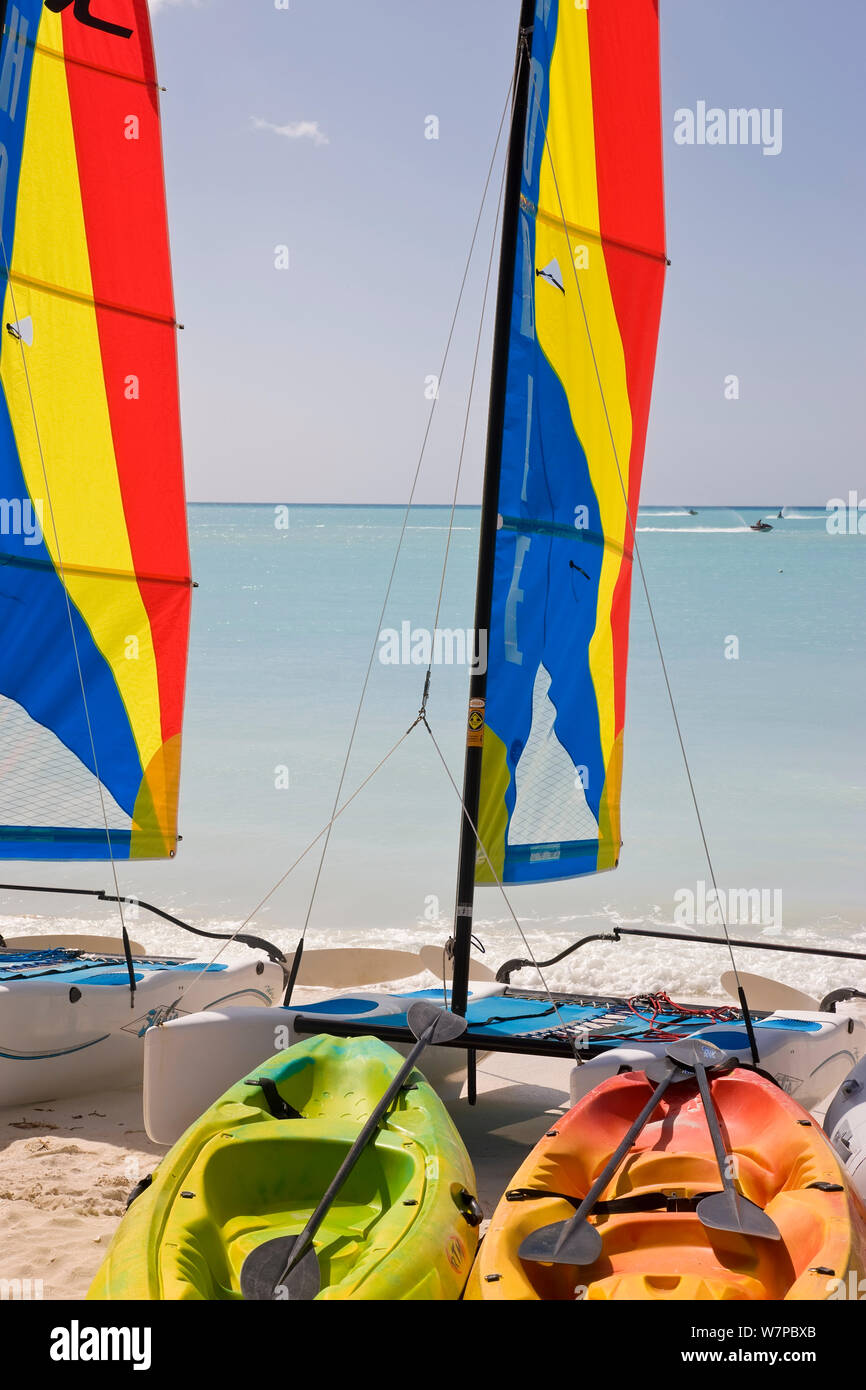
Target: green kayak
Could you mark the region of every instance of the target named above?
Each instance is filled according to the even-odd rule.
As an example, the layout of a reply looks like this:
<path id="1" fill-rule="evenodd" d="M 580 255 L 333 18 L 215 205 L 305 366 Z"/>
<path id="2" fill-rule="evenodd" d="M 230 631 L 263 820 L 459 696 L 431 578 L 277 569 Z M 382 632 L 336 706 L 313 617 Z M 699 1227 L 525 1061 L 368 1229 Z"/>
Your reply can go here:
<path id="1" fill-rule="evenodd" d="M 405 1060 L 378 1039 L 318 1036 L 302 1042 L 253 1070 L 210 1108 L 176 1143 L 126 1212 L 88 1296 L 92 1300 L 240 1300 L 240 1272 L 251 1251 L 264 1242 L 299 1234 L 370 1114 Z M 314 1241 L 321 1271 L 320 1299 L 403 1300 L 456 1300 L 462 1295 L 478 1242 L 474 1174 L 467 1152 L 440 1099 L 417 1069 L 341 1189 Z"/>

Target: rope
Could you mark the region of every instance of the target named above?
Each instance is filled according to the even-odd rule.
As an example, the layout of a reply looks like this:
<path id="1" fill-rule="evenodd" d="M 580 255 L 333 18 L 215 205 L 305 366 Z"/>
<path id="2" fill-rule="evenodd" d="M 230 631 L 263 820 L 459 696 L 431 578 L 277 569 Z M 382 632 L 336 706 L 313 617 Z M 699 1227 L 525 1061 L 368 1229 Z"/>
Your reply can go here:
<path id="1" fill-rule="evenodd" d="M 114 857 L 103 785 L 99 769 L 95 740 L 74 624 L 71 599 L 69 594 L 51 491 L 23 340 L 19 334 L 14 333 L 19 345 L 23 370 L 30 406 L 56 552 L 58 571 L 62 583 L 75 663 L 82 697 L 84 713 L 106 838 L 108 854 L 114 884 L 130 982 L 130 1004 L 133 1008 L 136 985 L 122 903 L 116 863 Z M 10 267 L 1 230 L 0 233 L 0 249 L 3 259 L 14 320 L 19 319 Z"/>

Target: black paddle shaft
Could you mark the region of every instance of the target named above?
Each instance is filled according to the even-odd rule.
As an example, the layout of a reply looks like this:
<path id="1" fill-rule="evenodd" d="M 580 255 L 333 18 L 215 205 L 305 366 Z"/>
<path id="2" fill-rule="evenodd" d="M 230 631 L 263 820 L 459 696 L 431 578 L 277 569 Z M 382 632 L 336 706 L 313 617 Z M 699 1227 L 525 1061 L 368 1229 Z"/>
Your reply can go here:
<path id="1" fill-rule="evenodd" d="M 695 1062 L 694 1070 L 710 1133 L 723 1187 L 730 1192 L 736 1193 L 736 1187 L 728 1171 L 729 1156 L 725 1147 L 718 1119 L 713 1102 L 706 1069 L 701 1063 Z"/>
<path id="2" fill-rule="evenodd" d="M 380 1101 L 376 1105 L 300 1235 L 292 1241 L 284 1258 L 281 1273 L 271 1282 L 272 1263 L 269 1272 L 264 1272 L 269 1261 L 264 1247 L 259 1247 L 260 1257 L 266 1261 L 261 1270 L 250 1274 L 250 1286 L 267 1282 L 273 1298 L 302 1260 L 311 1265 L 310 1274 L 299 1279 L 303 1297 L 316 1296 L 311 1290 L 313 1282 L 318 1286 L 318 1276 L 312 1266 L 316 1264 L 312 1246 L 315 1235 L 344 1183 L 370 1141 L 376 1134 L 391 1106 L 405 1085 L 424 1049 L 432 1043 L 443 1042 L 460 1035 L 467 1028 L 466 1020 L 422 1001 L 418 1001 L 409 1008 L 407 1019 L 410 1028 L 415 1034 L 417 1042 Z M 309 1253 L 312 1259 L 308 1262 L 304 1259 Z M 255 1251 L 252 1260 L 254 1266 L 256 1257 Z M 268 1296 L 259 1292 L 256 1297 Z"/>
<path id="3" fill-rule="evenodd" d="M 673 1068 L 656 1087 L 652 1095 L 625 1135 L 600 1174 L 593 1183 L 571 1221 L 572 1225 L 577 1226 L 590 1214 L 601 1194 L 608 1185 L 618 1169 L 623 1159 L 633 1146 L 636 1139 L 645 1127 L 677 1073 Z"/>
<path id="4" fill-rule="evenodd" d="M 380 1127 L 385 1115 L 405 1084 L 427 1042 L 426 1036 L 417 1042 L 380 1102 L 371 1114 L 349 1151 L 331 1183 L 297 1239 L 282 1277 L 287 1277 L 290 1271 L 310 1246 L 322 1222 L 344 1182 L 362 1152 Z"/>
<path id="5" fill-rule="evenodd" d="M 622 1161 L 648 1122 L 669 1086 L 684 1079 L 688 1074 L 668 1062 L 668 1070 L 656 1087 L 651 1096 L 592 1185 L 572 1218 L 566 1222 L 554 1223 L 533 1232 L 524 1239 L 518 1252 L 520 1258 L 529 1261 L 584 1265 L 593 1263 L 601 1253 L 602 1241 L 597 1229 L 589 1225 L 587 1220 L 602 1193 L 614 1176 Z"/>
<path id="6" fill-rule="evenodd" d="M 718 1116 L 713 1103 L 706 1065 L 716 1066 L 724 1054 L 715 1045 L 703 1039 L 685 1039 L 667 1049 L 668 1057 L 694 1071 L 724 1192 L 706 1195 L 697 1205 L 696 1213 L 702 1224 L 708 1227 L 749 1237 L 780 1240 L 781 1234 L 774 1221 L 756 1204 L 739 1192 L 733 1179 L 728 1172 L 728 1155 L 725 1149 Z"/>

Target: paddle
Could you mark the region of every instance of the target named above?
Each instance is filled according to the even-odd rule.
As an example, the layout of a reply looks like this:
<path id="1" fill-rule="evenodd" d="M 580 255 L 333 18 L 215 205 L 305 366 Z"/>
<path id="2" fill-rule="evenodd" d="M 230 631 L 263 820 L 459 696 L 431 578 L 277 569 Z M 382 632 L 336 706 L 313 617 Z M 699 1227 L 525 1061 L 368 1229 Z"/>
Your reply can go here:
<path id="1" fill-rule="evenodd" d="M 590 1225 L 587 1219 L 601 1194 L 611 1181 L 620 1164 L 651 1117 L 669 1086 L 690 1079 L 691 1073 L 666 1059 L 662 1060 L 661 1076 L 652 1095 L 591 1187 L 572 1218 L 565 1222 L 552 1223 L 533 1232 L 524 1239 L 518 1251 L 519 1257 L 525 1261 L 575 1265 L 593 1264 L 602 1252 L 602 1240 L 597 1228 Z M 651 1067 L 655 1074 L 650 1078 L 654 1081 L 659 1070 Z"/>
<path id="2" fill-rule="evenodd" d="M 723 973 L 720 980 L 721 985 L 732 998 L 738 999 L 740 986 L 747 992 L 750 1008 L 768 1012 L 795 1010 L 816 1011 L 820 1010 L 820 1002 L 809 994 L 761 975 L 741 972 L 737 975 L 731 970 Z"/>
<path id="3" fill-rule="evenodd" d="M 781 1234 L 773 1221 L 762 1209 L 739 1193 L 727 1171 L 728 1156 L 725 1150 L 718 1119 L 712 1099 L 706 1068 L 717 1064 L 725 1058 L 725 1054 L 711 1042 L 697 1038 L 688 1038 L 671 1045 L 665 1050 L 670 1060 L 693 1071 L 696 1077 L 711 1136 L 724 1192 L 706 1195 L 698 1204 L 696 1212 L 702 1224 L 711 1228 L 748 1236 L 777 1240 L 781 1239 Z"/>
<path id="4" fill-rule="evenodd" d="M 408 1010 L 407 1023 L 418 1041 L 363 1127 L 331 1183 L 300 1235 L 278 1238 L 264 1243 L 253 1250 L 244 1263 L 241 1273 L 241 1292 L 245 1300 L 270 1300 L 309 1301 L 315 1298 L 321 1288 L 321 1273 L 313 1242 L 315 1236 L 340 1190 L 370 1141 L 374 1137 L 392 1104 L 403 1088 L 419 1057 L 427 1046 L 452 1040 L 460 1036 L 468 1026 L 465 1019 L 423 1001 L 417 1001 Z"/>

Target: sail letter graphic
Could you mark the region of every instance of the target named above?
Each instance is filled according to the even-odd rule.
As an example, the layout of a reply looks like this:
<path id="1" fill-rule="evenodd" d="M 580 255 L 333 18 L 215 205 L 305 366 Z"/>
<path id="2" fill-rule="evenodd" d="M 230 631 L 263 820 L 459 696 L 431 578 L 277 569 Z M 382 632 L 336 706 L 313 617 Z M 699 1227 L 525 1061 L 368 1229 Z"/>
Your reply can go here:
<path id="1" fill-rule="evenodd" d="M 0 202 L 2 217 L 3 330 L 0 334 L 0 857 L 24 859 L 101 859 L 108 856 L 106 819 L 114 857 L 167 857 L 175 852 L 180 749 L 191 587 L 181 455 L 174 310 L 164 193 L 158 100 L 147 0 L 100 0 L 91 4 L 7 0 L 0 60 Z"/>
<path id="2" fill-rule="evenodd" d="M 636 518 L 666 263 L 662 179 L 658 17 L 656 0 L 592 0 L 585 9 L 562 0 L 538 0 L 532 31 L 525 141 L 510 333 L 494 566 L 479 830 L 496 874 L 505 883 L 529 883 L 584 874 L 616 866 L 620 847 L 620 797 L 633 536 L 627 513 Z M 476 882 L 491 883 L 495 878 L 479 852 Z"/>

